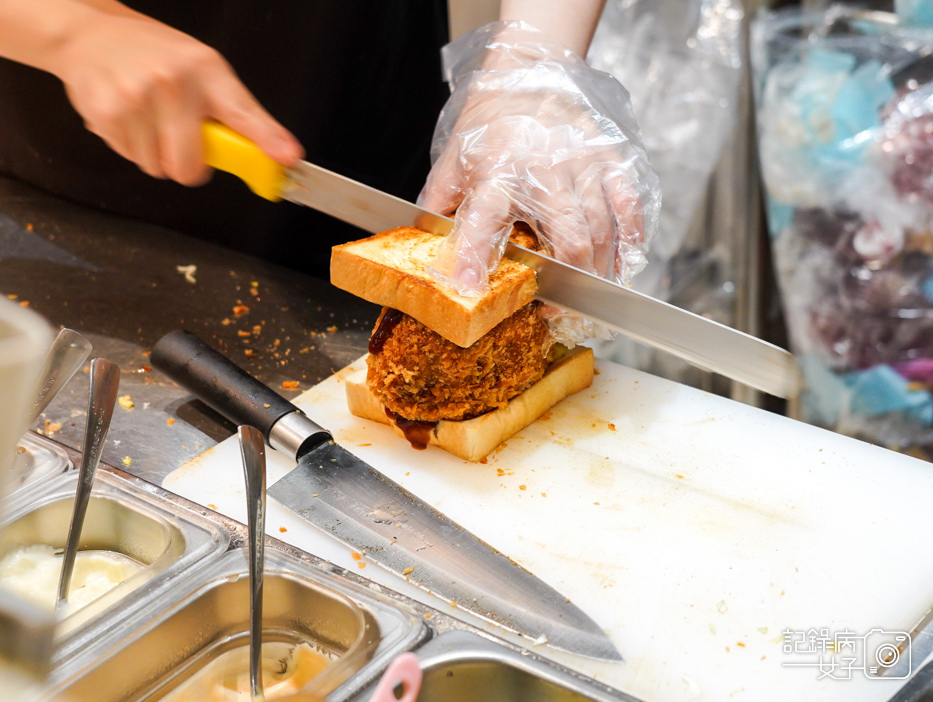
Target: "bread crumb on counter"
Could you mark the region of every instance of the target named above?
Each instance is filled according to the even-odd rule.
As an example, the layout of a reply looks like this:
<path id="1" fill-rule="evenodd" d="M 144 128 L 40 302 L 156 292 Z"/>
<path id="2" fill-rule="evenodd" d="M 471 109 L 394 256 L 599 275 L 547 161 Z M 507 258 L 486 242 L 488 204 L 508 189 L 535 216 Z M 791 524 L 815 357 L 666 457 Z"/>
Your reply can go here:
<path id="1" fill-rule="evenodd" d="M 127 394 L 128 395 L 123 395 L 118 398 L 118 401 L 121 406 L 128 410 L 134 408 L 134 403 L 131 396 Z"/>
<path id="2" fill-rule="evenodd" d="M 197 282 L 195 276 L 197 272 L 197 266 L 193 264 L 188 265 L 182 265 L 176 266 L 176 271 L 184 275 L 185 279 L 188 283 L 194 284 Z"/>

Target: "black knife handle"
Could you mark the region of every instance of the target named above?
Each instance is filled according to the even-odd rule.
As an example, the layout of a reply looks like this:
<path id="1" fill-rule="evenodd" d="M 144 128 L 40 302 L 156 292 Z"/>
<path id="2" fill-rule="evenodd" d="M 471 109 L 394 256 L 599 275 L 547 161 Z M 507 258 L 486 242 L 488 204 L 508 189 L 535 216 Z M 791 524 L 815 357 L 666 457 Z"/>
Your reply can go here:
<path id="1" fill-rule="evenodd" d="M 190 332 L 177 330 L 165 334 L 152 348 L 151 364 L 213 409 L 238 425 L 252 425 L 261 430 L 268 444 L 275 446 L 269 436 L 273 428 L 284 416 L 296 413 L 303 414 L 300 409 Z M 305 441 L 312 438 L 314 444 L 331 439 L 330 433 L 306 417 L 304 425 L 310 427 L 311 432 Z"/>

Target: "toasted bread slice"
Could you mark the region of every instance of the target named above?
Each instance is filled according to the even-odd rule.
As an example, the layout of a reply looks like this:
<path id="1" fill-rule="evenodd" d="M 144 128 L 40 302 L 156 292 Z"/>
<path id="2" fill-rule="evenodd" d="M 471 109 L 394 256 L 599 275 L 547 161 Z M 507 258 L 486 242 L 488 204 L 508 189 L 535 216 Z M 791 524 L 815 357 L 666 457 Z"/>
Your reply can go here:
<path id="1" fill-rule="evenodd" d="M 402 311 L 458 346 L 467 348 L 494 327 L 533 299 L 537 289 L 534 271 L 519 263 L 503 258 L 496 270 L 490 275 L 488 292 L 478 297 L 462 297 L 451 288 L 433 280 L 427 271 L 445 237 L 402 226 L 361 240 L 333 247 L 330 268 L 331 284 L 368 301 Z"/>
<path id="2" fill-rule="evenodd" d="M 472 419 L 460 421 L 441 420 L 426 433 L 428 445 L 435 445 L 465 460 L 474 462 L 482 459 L 501 443 L 536 420 L 562 399 L 591 385 L 594 375 L 593 354 L 592 349 L 578 346 L 560 356 L 550 364 L 543 377 L 534 385 L 511 400 L 508 405 Z M 406 434 L 387 415 L 384 407 L 372 392 L 366 381 L 366 368 L 347 376 L 345 383 L 349 409 L 353 415 L 390 425 L 400 437 Z"/>

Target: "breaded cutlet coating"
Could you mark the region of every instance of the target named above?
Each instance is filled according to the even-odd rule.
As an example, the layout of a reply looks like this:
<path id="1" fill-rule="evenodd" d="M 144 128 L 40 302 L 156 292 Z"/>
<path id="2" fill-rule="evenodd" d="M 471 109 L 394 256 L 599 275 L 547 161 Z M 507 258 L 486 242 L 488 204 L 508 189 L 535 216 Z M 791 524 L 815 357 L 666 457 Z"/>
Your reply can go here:
<path id="1" fill-rule="evenodd" d="M 504 320 L 471 346 L 463 348 L 445 339 L 408 315 L 402 315 L 401 319 L 386 337 L 381 349 L 368 357 L 367 383 L 383 404 L 399 417 L 419 421 L 460 420 L 475 417 L 495 408 L 502 407 L 541 378 L 549 362 L 550 334 L 547 324 L 538 314 L 539 302 L 532 302 Z M 388 308 L 384 308 L 376 325 L 377 329 Z"/>

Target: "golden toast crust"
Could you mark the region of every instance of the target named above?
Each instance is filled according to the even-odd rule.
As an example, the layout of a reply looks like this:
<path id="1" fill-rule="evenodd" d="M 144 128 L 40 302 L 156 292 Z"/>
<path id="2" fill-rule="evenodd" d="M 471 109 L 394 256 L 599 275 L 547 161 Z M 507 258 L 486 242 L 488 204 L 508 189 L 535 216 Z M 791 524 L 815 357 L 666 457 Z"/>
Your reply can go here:
<path id="1" fill-rule="evenodd" d="M 537 290 L 534 271 L 519 263 L 503 258 L 496 270 L 490 275 L 490 290 L 478 297 L 466 297 L 458 294 L 451 288 L 433 280 L 426 271 L 445 237 L 408 227 L 401 227 L 363 239 L 333 247 L 330 268 L 331 284 L 368 301 L 402 311 L 455 344 L 467 348 L 503 320 L 531 301 Z"/>

